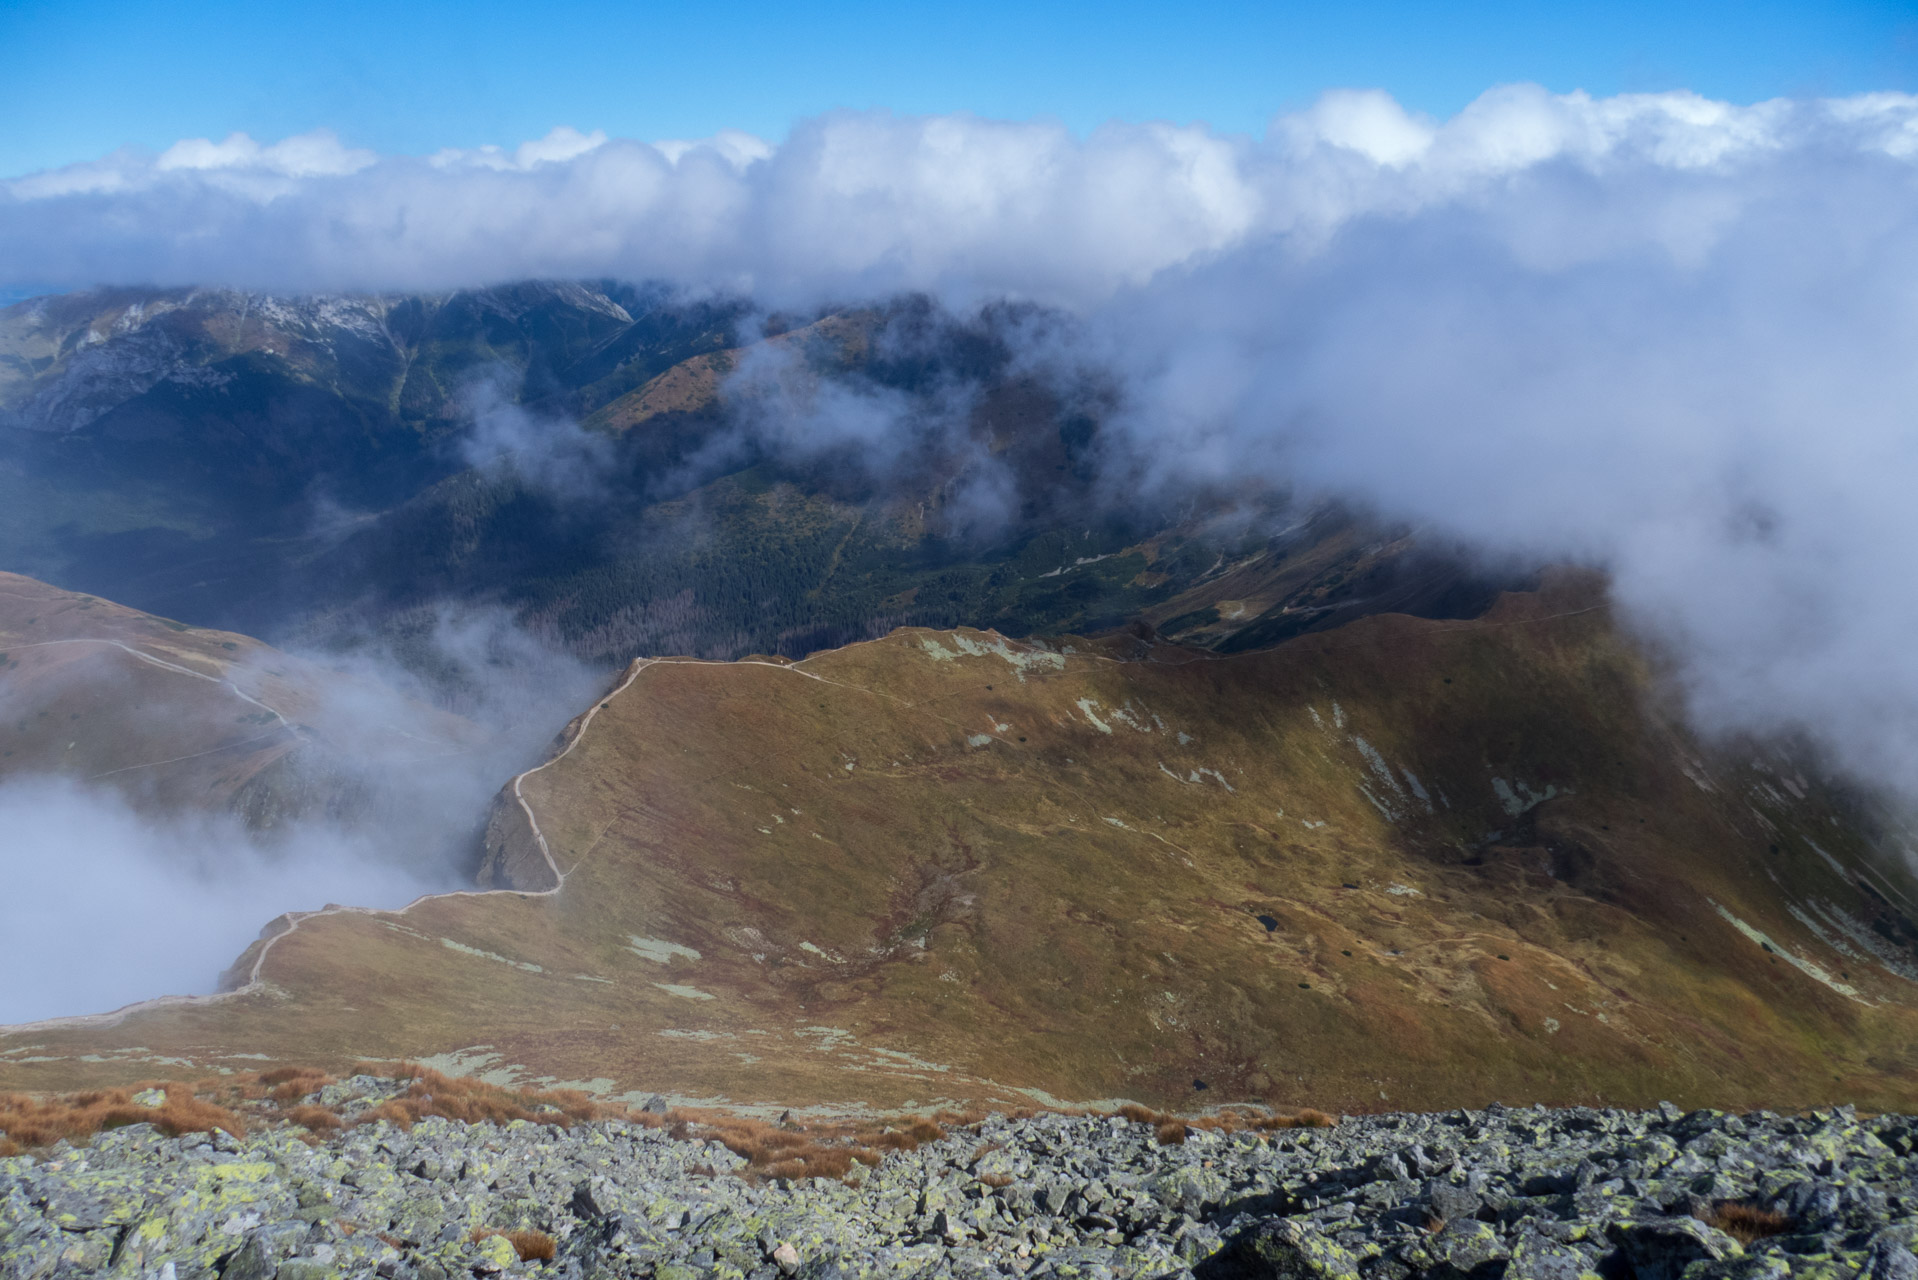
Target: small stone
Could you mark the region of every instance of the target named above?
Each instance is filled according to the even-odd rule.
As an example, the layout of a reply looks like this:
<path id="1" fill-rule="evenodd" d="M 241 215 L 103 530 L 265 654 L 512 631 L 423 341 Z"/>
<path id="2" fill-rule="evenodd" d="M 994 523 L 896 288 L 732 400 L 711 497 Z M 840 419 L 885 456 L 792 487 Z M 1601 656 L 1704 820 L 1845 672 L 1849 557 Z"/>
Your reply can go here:
<path id="1" fill-rule="evenodd" d="M 800 1266 L 800 1260 L 797 1250 L 789 1243 L 783 1242 L 771 1253 L 772 1260 L 787 1276 L 797 1272 Z"/>

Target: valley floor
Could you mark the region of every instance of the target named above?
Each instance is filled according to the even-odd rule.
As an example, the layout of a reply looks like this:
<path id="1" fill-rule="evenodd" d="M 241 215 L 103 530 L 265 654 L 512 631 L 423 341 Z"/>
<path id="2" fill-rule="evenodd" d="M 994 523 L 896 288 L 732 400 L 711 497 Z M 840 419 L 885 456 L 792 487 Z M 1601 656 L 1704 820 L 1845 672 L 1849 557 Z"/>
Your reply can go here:
<path id="1" fill-rule="evenodd" d="M 1668 1105 L 1651 1112 L 1535 1108 L 1351 1117 L 1331 1128 L 1174 1132 L 1119 1116 L 989 1116 L 834 1180 L 763 1177 L 729 1148 L 638 1117 L 557 1127 L 519 1121 L 501 1127 L 430 1117 L 405 1128 L 377 1119 L 320 1139 L 295 1127 L 167 1138 L 147 1123 L 0 1161 L 0 1274 L 21 1279 L 92 1274 L 238 1280 L 525 1275 L 754 1280 L 929 1276 L 1474 1277 L 1532 1280 L 1820 1276 L 1907 1280 L 1918 1272 L 1918 1119 L 1857 1115 L 1848 1107 L 1794 1116 L 1681 1111 Z M 368 1114 L 408 1084 L 359 1076 L 319 1102 L 336 1107 L 357 1089 Z"/>

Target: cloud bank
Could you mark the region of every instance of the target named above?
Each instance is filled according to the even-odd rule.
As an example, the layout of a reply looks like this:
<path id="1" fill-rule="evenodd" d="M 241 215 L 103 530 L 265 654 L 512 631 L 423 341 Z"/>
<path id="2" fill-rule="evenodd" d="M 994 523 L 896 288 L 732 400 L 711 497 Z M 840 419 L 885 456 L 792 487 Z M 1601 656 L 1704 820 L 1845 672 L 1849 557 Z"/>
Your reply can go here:
<path id="1" fill-rule="evenodd" d="M 114 792 L 56 777 L 16 777 L 0 783 L 0 825 L 8 833 L 4 864 L 14 909 L 0 938 L 0 965 L 9 977 L 0 987 L 0 1024 L 108 1010 L 162 994 L 209 992 L 265 922 L 285 911 L 318 908 L 331 901 L 393 907 L 444 885 L 417 869 L 395 866 L 378 844 L 306 827 L 269 849 L 225 814 L 160 820 L 134 811 Z"/>
<path id="2" fill-rule="evenodd" d="M 518 148 L 379 158 L 320 134 L 264 146 L 243 137 L 126 155 L 0 184 L 0 285 L 37 280 L 231 284 L 283 290 L 440 288 L 525 277 L 626 277 L 750 295 L 768 307 L 851 302 L 923 290 L 960 309 L 1007 297 L 1067 309 L 1077 323 L 1029 353 L 1035 371 L 1101 370 L 1121 388 L 1106 465 L 1115 490 L 1247 479 L 1353 499 L 1490 550 L 1603 565 L 1632 616 L 1674 647 L 1691 707 L 1709 727 L 1807 730 L 1861 777 L 1918 792 L 1918 593 L 1910 579 L 1918 528 L 1918 98 L 1893 94 L 1735 106 L 1681 93 L 1594 99 L 1517 85 L 1492 91 L 1450 121 L 1417 118 L 1380 93 L 1335 93 L 1251 139 L 1163 125 L 1111 125 L 1082 138 L 1045 123 L 841 113 L 803 123 L 778 147 L 742 136 L 659 145 L 562 131 Z M 824 397 L 821 411 L 884 418 L 885 405 Z"/>
<path id="3" fill-rule="evenodd" d="M 0 1025 L 111 1009 L 160 995 L 209 993 L 266 922 L 286 911 L 316 910 L 330 903 L 396 908 L 424 894 L 471 888 L 489 804 L 505 780 L 541 760 L 557 730 L 603 686 L 604 676 L 536 642 L 498 609 L 440 607 L 400 620 L 396 635 L 294 663 L 324 673 L 302 678 L 296 774 L 280 780 L 272 819 L 248 825 L 238 813 L 164 803 L 141 782 L 153 776 L 134 767 L 87 779 L 45 772 L 0 778 L 0 873 L 13 904 L 0 937 Z M 109 712 L 122 726 L 143 715 L 162 715 L 182 729 L 190 716 L 222 729 L 232 721 L 232 701 L 151 702 Z M 9 722 L 28 723 L 59 682 L 39 681 L 0 689 L 0 706 Z M 124 695 L 117 657 L 107 654 L 60 677 L 63 682 Z M 236 687 L 271 690 L 262 673 L 286 665 L 286 655 L 269 649 L 234 672 Z M 428 699 L 454 711 L 461 721 L 428 705 Z"/>
<path id="4" fill-rule="evenodd" d="M 738 133 L 696 142 L 649 143 L 562 130 L 514 149 L 447 150 L 429 157 L 377 157 L 321 132 L 264 146 L 246 137 L 184 141 L 156 156 L 132 152 L 0 183 L 0 282 L 226 284 L 275 290 L 434 289 L 533 277 L 656 279 L 749 292 L 772 304 L 930 289 L 957 298 L 1014 296 L 1068 307 L 1094 304 L 1161 274 L 1279 237 L 1308 246 L 1366 215 L 1402 216 L 1502 200 L 1532 181 L 1580 176 L 1606 193 L 1657 174 L 1669 197 L 1640 232 L 1697 254 L 1750 193 L 1739 177 L 1788 157 L 1908 160 L 1918 149 L 1918 99 L 1897 95 L 1736 107 L 1681 93 L 1592 99 L 1520 86 L 1495 90 L 1444 124 L 1409 115 L 1383 93 L 1331 93 L 1308 111 L 1275 120 L 1263 139 L 1219 135 L 1199 127 L 1112 124 L 1081 139 L 1056 124 L 842 112 L 802 123 L 777 147 Z"/>

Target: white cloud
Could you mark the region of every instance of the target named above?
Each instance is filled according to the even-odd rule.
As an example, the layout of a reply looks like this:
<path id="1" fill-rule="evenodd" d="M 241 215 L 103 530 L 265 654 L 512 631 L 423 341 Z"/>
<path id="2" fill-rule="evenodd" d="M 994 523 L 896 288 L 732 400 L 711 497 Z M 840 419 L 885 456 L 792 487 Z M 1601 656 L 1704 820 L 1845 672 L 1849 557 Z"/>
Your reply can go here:
<path id="1" fill-rule="evenodd" d="M 378 157 L 373 152 L 346 148 L 332 132 L 323 130 L 292 137 L 271 145 L 263 146 L 244 133 L 234 133 L 218 144 L 204 138 L 181 140 L 160 154 L 153 164 L 156 171 L 185 170 L 206 171 L 228 169 L 261 171 L 285 177 L 307 178 L 349 175 L 376 163 Z"/>
<path id="2" fill-rule="evenodd" d="M 1306 146 L 1319 142 L 1356 151 L 1377 164 L 1399 168 L 1425 154 L 1439 132 L 1432 122 L 1412 116 L 1390 95 L 1378 90 L 1360 91 L 1341 90 L 1326 93 L 1307 113 L 1278 123 Z"/>
<path id="3" fill-rule="evenodd" d="M 429 162 L 440 168 L 476 167 L 504 171 L 509 170 L 528 171 L 539 165 L 573 160 L 603 145 L 608 137 L 600 130 L 587 135 L 565 125 L 555 128 L 542 138 L 522 143 L 510 153 L 497 146 L 489 145 L 471 149 L 447 148 L 433 155 Z"/>
<path id="4" fill-rule="evenodd" d="M 1445 123 L 1413 117 L 1380 92 L 1334 92 L 1304 112 L 1277 120 L 1263 141 L 1165 125 L 1110 125 L 1082 138 L 1049 123 L 841 112 L 804 122 L 778 147 L 740 133 L 652 144 L 563 128 L 513 148 L 447 150 L 429 158 L 376 157 L 320 132 L 265 145 L 245 136 L 181 141 L 154 158 L 131 151 L 0 185 L 0 284 L 63 279 L 238 284 L 279 290 L 440 287 L 536 276 L 658 278 L 756 291 L 783 300 L 926 288 L 969 297 L 1009 295 L 1084 307 L 1158 275 L 1281 235 L 1307 246 L 1360 216 L 1425 214 L 1508 196 L 1511 188 L 1561 170 L 1588 174 L 1600 202 L 1651 182 L 1676 199 L 1688 177 L 1713 188 L 1693 205 L 1741 198 L 1740 176 L 1783 154 L 1809 161 L 1909 156 L 1918 146 L 1918 105 L 1903 95 L 1735 106 L 1680 93 L 1595 99 L 1522 85 L 1497 88 Z M 1668 218 L 1663 237 L 1689 253 L 1711 210 L 1687 207 Z"/>
<path id="5" fill-rule="evenodd" d="M 737 170 L 743 170 L 752 163 L 770 158 L 775 153 L 772 145 L 753 135 L 737 130 L 723 130 L 712 138 L 695 140 L 669 140 L 656 142 L 654 146 L 672 163 L 676 164 L 687 154 L 696 150 L 709 150 L 723 158 Z"/>
<path id="6" fill-rule="evenodd" d="M 438 886 L 387 859 L 372 843 L 302 828 L 269 850 L 227 816 L 160 819 L 134 812 L 116 793 L 58 778 L 34 777 L 0 781 L 0 827 L 8 833 L 0 860 L 9 880 L 9 923 L 0 933 L 0 1024 L 108 1010 L 162 994 L 212 992 L 221 974 L 256 937 L 264 923 L 287 910 L 315 910 L 332 901 L 395 907 Z"/>
<path id="7" fill-rule="evenodd" d="M 1918 789 L 1918 594 L 1908 582 L 1918 547 L 1918 449 L 1911 445 L 1918 371 L 1918 98 L 1896 94 L 1737 106 L 1682 93 L 1593 98 L 1519 85 L 1493 89 L 1449 121 L 1422 120 L 1379 93 L 1334 93 L 1254 139 L 1166 125 L 1110 125 L 1082 138 L 1052 123 L 841 112 L 802 123 L 777 147 L 741 135 L 654 144 L 561 131 L 517 149 L 347 161 L 339 144 L 196 143 L 169 162 L 129 153 L 0 185 L 0 279 L 230 283 L 280 289 L 445 287 L 525 277 L 621 277 L 754 292 L 768 306 L 932 290 L 954 306 L 1014 296 L 1075 310 L 1083 336 L 1054 357 L 1123 371 L 1127 409 L 1120 423 L 1143 482 L 1255 477 L 1354 497 L 1488 547 L 1605 563 L 1634 614 L 1678 645 L 1691 705 L 1713 725 L 1807 728 L 1862 775 Z M 856 431 L 888 417 L 884 403 L 828 394 L 817 399 Z"/>

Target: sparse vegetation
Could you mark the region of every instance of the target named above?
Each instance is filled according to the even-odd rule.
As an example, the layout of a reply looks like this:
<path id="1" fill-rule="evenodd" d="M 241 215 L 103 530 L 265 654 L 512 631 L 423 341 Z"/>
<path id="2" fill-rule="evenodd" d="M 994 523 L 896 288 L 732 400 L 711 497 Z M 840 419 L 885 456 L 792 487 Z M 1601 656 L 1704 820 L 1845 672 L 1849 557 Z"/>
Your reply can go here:
<path id="1" fill-rule="evenodd" d="M 702 1110 L 673 1110 L 664 1117 L 671 1135 L 677 1139 L 718 1142 L 749 1163 L 744 1176 L 754 1179 L 846 1178 L 856 1165 L 876 1166 L 888 1151 L 909 1151 L 947 1135 L 937 1119 L 915 1118 L 894 1123 L 790 1122 L 777 1125 L 749 1117 Z M 977 1123 L 972 1117 L 948 1115 L 944 1119 Z"/>
<path id="2" fill-rule="evenodd" d="M 1760 1240 L 1783 1234 L 1790 1229 L 1791 1221 L 1785 1214 L 1741 1201 L 1720 1201 L 1701 1220 L 1738 1240 L 1741 1245 L 1749 1247 Z"/>
<path id="3" fill-rule="evenodd" d="M 337 1130 L 343 1123 L 337 1113 L 324 1107 L 315 1105 L 302 1105 L 290 1108 L 283 1113 L 287 1122 L 303 1127 L 316 1134 Z"/>
<path id="4" fill-rule="evenodd" d="M 363 1064 L 362 1074 L 410 1081 L 404 1094 L 344 1116 L 339 1108 L 303 1100 L 338 1082 L 335 1076 L 313 1067 L 283 1067 L 256 1075 L 189 1082 L 146 1082 L 119 1088 L 50 1095 L 0 1094 L 0 1155 L 10 1155 L 64 1141 L 81 1144 L 102 1131 L 138 1123 L 150 1123 L 169 1136 L 220 1130 L 241 1138 L 251 1125 L 291 1124 L 318 1135 L 381 1119 L 406 1127 L 430 1115 L 473 1123 L 521 1120 L 563 1126 L 605 1116 L 628 1117 L 624 1108 L 597 1105 L 584 1095 L 567 1091 L 513 1091 L 474 1080 L 454 1078 L 413 1065 Z"/>
<path id="5" fill-rule="evenodd" d="M 1246 1130 L 1259 1132 L 1299 1128 L 1329 1128 L 1337 1123 L 1335 1118 L 1323 1112 L 1309 1108 L 1287 1113 L 1257 1112 L 1239 1108 L 1228 1108 L 1213 1114 L 1196 1117 L 1185 1117 L 1157 1112 L 1136 1104 L 1127 1104 L 1112 1115 L 1137 1123 L 1152 1126 L 1161 1145 L 1178 1145 L 1185 1141 L 1189 1130 L 1197 1129 L 1229 1134 Z"/>
<path id="6" fill-rule="evenodd" d="M 565 1127 L 611 1114 L 626 1115 L 623 1108 L 605 1108 L 580 1091 L 515 1091 L 471 1078 L 453 1077 L 410 1063 L 402 1063 L 397 1068 L 367 1063 L 366 1073 L 412 1079 L 404 1095 L 383 1102 L 353 1118 L 356 1124 L 383 1119 L 405 1129 L 430 1115 L 470 1123 L 504 1124 L 519 1120 Z"/>
<path id="7" fill-rule="evenodd" d="M 488 1228 L 476 1228 L 469 1236 L 470 1241 L 477 1244 L 489 1238 L 498 1237 L 506 1239 L 522 1262 L 534 1261 L 549 1262 L 556 1258 L 557 1244 L 553 1237 L 541 1231 L 528 1229 L 514 1230 L 503 1230 Z"/>
<path id="8" fill-rule="evenodd" d="M 974 1110 L 856 1121 L 836 1119 L 770 1121 L 711 1109 L 672 1109 L 660 1114 L 598 1102 L 575 1091 L 514 1090 L 407 1064 L 361 1063 L 352 1074 L 407 1084 L 402 1094 L 354 1106 L 352 1097 L 329 1107 L 316 1098 L 339 1078 L 315 1067 L 288 1066 L 253 1075 L 194 1082 L 164 1082 L 61 1095 L 0 1094 L 0 1155 L 15 1155 L 64 1140 L 79 1145 L 106 1129 L 147 1122 L 169 1136 L 220 1129 L 240 1138 L 252 1127 L 296 1126 L 311 1143 L 346 1128 L 381 1121 L 407 1128 L 430 1116 L 469 1123 L 531 1122 L 559 1127 L 608 1118 L 663 1130 L 676 1141 L 719 1143 L 748 1163 L 739 1175 L 750 1181 L 846 1179 L 856 1166 L 875 1167 L 891 1152 L 907 1152 L 986 1123 L 990 1113 Z M 1161 1145 L 1182 1144 L 1191 1128 L 1224 1133 L 1331 1126 L 1333 1118 L 1312 1110 L 1286 1114 L 1229 1109 L 1207 1116 L 1179 1117 L 1130 1103 L 1111 1113 L 1066 1110 L 1064 1115 L 1116 1117 L 1155 1128 Z M 1011 1184 L 1004 1172 L 986 1172 L 977 1180 L 992 1188 Z M 975 1165 L 1002 1147 L 990 1141 L 978 1147 L 967 1162 Z M 1038 1113 L 1021 1109 L 1012 1118 L 1029 1119 Z"/>
<path id="9" fill-rule="evenodd" d="M 315 1068 L 305 1067 L 286 1067 L 263 1073 L 258 1078 L 258 1083 L 269 1090 L 268 1097 L 275 1102 L 284 1104 L 293 1102 L 336 1082 L 336 1078 Z"/>
<path id="10" fill-rule="evenodd" d="M 128 1087 L 40 1097 L 18 1093 L 0 1094 L 0 1156 L 19 1154 L 23 1150 L 51 1145 L 62 1140 L 80 1142 L 101 1131 L 146 1122 L 169 1136 L 219 1129 L 239 1138 L 248 1131 L 245 1122 L 231 1110 L 204 1097 L 200 1086 L 176 1082 L 152 1082 Z M 147 1101 L 134 1101 L 143 1094 Z"/>

